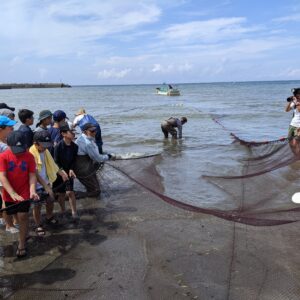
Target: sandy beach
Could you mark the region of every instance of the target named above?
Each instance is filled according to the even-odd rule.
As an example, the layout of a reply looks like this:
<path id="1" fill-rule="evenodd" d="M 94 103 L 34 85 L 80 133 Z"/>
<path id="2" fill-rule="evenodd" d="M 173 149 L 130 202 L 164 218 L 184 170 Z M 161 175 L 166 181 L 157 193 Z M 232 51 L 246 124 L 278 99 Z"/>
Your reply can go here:
<path id="1" fill-rule="evenodd" d="M 49 230 L 44 238 L 32 237 L 28 243 L 29 256 L 21 261 L 15 258 L 16 244 L 11 237 L 1 233 L 1 298 L 8 299 L 201 299 L 298 299 L 300 274 L 299 269 L 300 254 L 296 250 L 293 256 L 285 254 L 300 247 L 297 223 L 280 226 L 264 227 L 254 227 L 223 220 L 212 216 L 184 211 L 170 205 L 138 186 L 116 171 L 108 167 L 106 171 L 106 183 L 100 200 L 89 198 L 78 200 L 81 219 L 79 224 L 67 224 L 54 230 Z"/>

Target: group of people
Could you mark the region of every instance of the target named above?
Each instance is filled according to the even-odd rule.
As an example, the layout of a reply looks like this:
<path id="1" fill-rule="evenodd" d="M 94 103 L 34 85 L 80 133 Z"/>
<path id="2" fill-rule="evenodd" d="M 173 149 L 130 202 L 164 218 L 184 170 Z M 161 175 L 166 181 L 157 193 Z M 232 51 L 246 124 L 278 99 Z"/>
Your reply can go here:
<path id="1" fill-rule="evenodd" d="M 66 113 L 60 109 L 54 112 L 45 109 L 39 113 L 38 122 L 34 131 L 30 127 L 34 122 L 34 112 L 27 109 L 20 109 L 18 115 L 21 125 L 18 129 L 13 130 L 17 123 L 15 119 L 15 108 L 11 107 L 4 103 L 0 103 L 0 182 L 1 186 L 0 215 L 0 225 L 5 226 L 7 233 L 19 233 L 19 242 L 16 255 L 20 258 L 27 255 L 26 238 L 28 234 L 30 205 L 33 206 L 32 213 L 35 226 L 35 231 L 38 236 L 45 235 L 45 224 L 56 225 L 62 221 L 54 216 L 54 200 L 58 201 L 61 211 L 60 218 L 70 219 L 75 222 L 79 219 L 76 206 L 76 195 L 74 191 L 74 178 L 78 179 L 85 187 L 89 197 L 97 197 L 101 192 L 97 174 L 97 170 L 104 161 L 115 159 L 115 154 L 103 154 L 100 124 L 82 108 L 77 112 L 73 123 L 69 122 Z M 41 207 L 45 203 L 46 213 L 45 218 L 41 218 Z M 81 133 L 75 142 L 75 129 L 77 125 L 80 129 Z M 69 200 L 71 213 L 66 212 L 65 199 Z"/>
<path id="2" fill-rule="evenodd" d="M 49 109 L 40 111 L 34 132 L 31 127 L 34 123 L 34 112 L 28 109 L 20 109 L 17 114 L 21 124 L 16 130 L 15 107 L 10 107 L 5 103 L 0 103 L 0 225 L 4 226 L 8 233 L 19 233 L 19 242 L 16 255 L 21 258 L 27 255 L 26 240 L 29 229 L 29 217 L 30 209 L 32 205 L 32 214 L 35 226 L 35 233 L 39 236 L 45 235 L 45 223 L 49 226 L 57 225 L 64 219 L 70 219 L 76 223 L 79 218 L 76 206 L 76 194 L 74 190 L 74 179 L 76 178 L 86 187 L 86 197 L 96 197 L 100 195 L 101 191 L 97 173 L 103 162 L 116 159 L 115 154 L 104 154 L 100 125 L 93 116 L 87 114 L 84 108 L 78 109 L 72 124 L 63 110 L 57 110 L 52 113 Z M 162 122 L 161 127 L 165 137 L 170 133 L 173 139 L 182 138 L 182 127 L 187 121 L 187 117 L 177 118 L 172 117 Z M 54 214 L 54 201 L 58 201 L 61 211 L 57 218 Z M 75 128 L 80 127 L 81 132 L 75 141 Z M 42 218 L 41 211 L 42 205 L 45 205 L 46 217 Z M 65 201 L 68 200 L 71 212 L 66 211 Z"/>

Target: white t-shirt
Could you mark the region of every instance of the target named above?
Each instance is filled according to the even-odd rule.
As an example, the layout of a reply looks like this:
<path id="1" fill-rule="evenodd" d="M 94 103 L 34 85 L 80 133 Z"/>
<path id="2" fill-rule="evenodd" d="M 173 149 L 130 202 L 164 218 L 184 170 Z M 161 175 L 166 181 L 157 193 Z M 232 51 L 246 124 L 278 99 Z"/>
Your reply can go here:
<path id="1" fill-rule="evenodd" d="M 81 120 L 85 115 L 83 114 L 76 116 L 73 121 L 73 126 L 77 126 Z"/>

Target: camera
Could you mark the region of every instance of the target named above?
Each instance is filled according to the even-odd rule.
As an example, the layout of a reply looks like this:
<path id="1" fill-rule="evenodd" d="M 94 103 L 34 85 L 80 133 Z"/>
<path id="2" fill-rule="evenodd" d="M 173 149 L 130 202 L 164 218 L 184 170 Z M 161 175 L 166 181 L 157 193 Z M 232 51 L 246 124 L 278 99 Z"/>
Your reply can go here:
<path id="1" fill-rule="evenodd" d="M 293 96 L 291 96 L 287 98 L 286 101 L 289 102 L 293 101 Z"/>

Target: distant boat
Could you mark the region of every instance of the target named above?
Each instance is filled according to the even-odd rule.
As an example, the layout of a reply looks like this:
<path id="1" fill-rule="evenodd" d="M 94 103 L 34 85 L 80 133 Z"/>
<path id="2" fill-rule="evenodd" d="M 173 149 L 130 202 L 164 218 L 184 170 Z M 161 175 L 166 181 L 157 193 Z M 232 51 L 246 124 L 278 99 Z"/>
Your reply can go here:
<path id="1" fill-rule="evenodd" d="M 169 83 L 169 85 L 165 85 L 165 83 L 162 87 L 158 87 L 156 88 L 156 92 L 158 95 L 173 96 L 180 96 L 180 90 L 177 88 L 172 87 Z"/>

